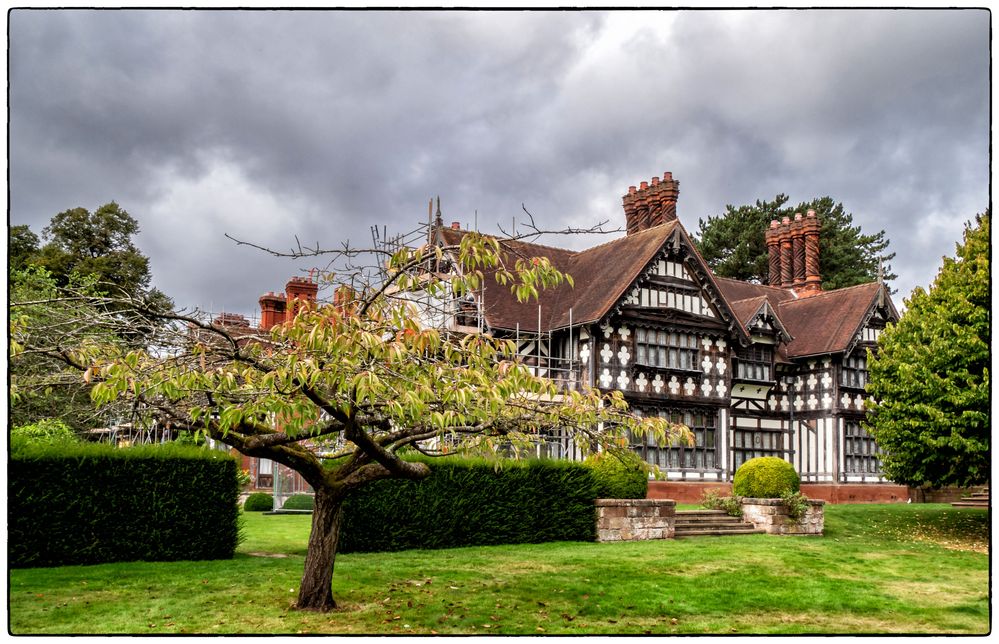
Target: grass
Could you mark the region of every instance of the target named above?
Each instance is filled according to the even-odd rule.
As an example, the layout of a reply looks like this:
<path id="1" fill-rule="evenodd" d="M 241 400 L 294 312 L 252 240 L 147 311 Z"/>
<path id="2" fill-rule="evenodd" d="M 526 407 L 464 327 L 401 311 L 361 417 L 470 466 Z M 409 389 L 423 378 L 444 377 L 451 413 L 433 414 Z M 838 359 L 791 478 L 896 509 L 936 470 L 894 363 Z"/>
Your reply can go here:
<path id="1" fill-rule="evenodd" d="M 245 540 L 233 561 L 112 564 L 10 571 L 9 622 L 13 634 L 203 633 L 454 634 L 807 634 L 833 633 L 985 634 L 989 629 L 988 511 L 939 505 L 827 505 L 825 537 L 781 537 L 761 535 L 604 544 L 574 542 L 344 555 L 338 557 L 333 589 L 341 607 L 328 615 L 293 611 L 310 520 L 309 516 L 245 514 Z"/>

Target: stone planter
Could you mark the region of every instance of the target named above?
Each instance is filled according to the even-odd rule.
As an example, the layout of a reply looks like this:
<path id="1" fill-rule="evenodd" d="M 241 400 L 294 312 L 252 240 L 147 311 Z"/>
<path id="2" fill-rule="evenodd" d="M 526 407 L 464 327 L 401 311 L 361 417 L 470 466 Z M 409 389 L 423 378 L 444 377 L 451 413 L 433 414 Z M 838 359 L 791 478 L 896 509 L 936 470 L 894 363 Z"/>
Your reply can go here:
<path id="1" fill-rule="evenodd" d="M 675 501 L 664 499 L 598 499 L 595 501 L 597 537 L 597 542 L 661 539 L 674 538 L 676 505 Z"/>
<path id="2" fill-rule="evenodd" d="M 758 529 L 763 529 L 769 534 L 794 535 L 822 535 L 824 528 L 824 500 L 809 499 L 810 506 L 803 517 L 799 519 L 792 519 L 789 515 L 786 507 L 780 498 L 753 498 L 743 497 L 742 502 L 742 509 L 743 519 L 747 522 L 753 523 Z"/>

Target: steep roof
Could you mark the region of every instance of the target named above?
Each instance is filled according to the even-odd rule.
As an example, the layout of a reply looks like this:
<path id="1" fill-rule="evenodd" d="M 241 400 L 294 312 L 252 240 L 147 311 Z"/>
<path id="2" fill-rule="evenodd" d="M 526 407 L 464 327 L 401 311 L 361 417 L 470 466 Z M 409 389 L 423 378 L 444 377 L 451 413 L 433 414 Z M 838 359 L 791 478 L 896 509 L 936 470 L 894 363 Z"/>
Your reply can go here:
<path id="1" fill-rule="evenodd" d="M 602 318 L 621 297 L 662 247 L 670 233 L 675 229 L 676 222 L 670 222 L 582 251 L 573 251 L 519 241 L 501 240 L 507 261 L 513 262 L 518 258 L 547 257 L 556 268 L 572 277 L 575 287 L 564 284 L 558 287 L 541 291 L 537 301 L 518 302 L 509 286 L 496 283 L 494 271 L 485 271 L 483 307 L 486 324 L 491 328 L 534 332 L 538 330 L 539 305 L 542 331 L 569 326 L 571 308 L 573 325 L 594 322 Z M 442 228 L 440 237 L 447 245 L 457 245 L 467 231 Z"/>
<path id="2" fill-rule="evenodd" d="M 791 290 L 716 276 L 711 272 L 679 222 L 673 220 L 582 251 L 576 251 L 520 241 L 501 240 L 506 259 L 511 263 L 517 258 L 547 257 L 557 269 L 572 276 L 574 287 L 564 284 L 556 288 L 542 290 L 537 301 L 518 302 L 508 285 L 496 283 L 494 271 L 484 271 L 483 310 L 486 324 L 489 328 L 533 332 L 544 331 L 569 327 L 571 309 L 573 325 L 592 323 L 600 320 L 617 304 L 675 232 L 679 233 L 705 271 L 704 276 L 721 295 L 723 304 L 736 319 L 738 328 L 748 337 L 747 327 L 765 303 L 776 316 L 778 323 L 792 339 L 779 347 L 780 357 L 799 358 L 847 351 L 885 286 L 878 283 L 870 283 L 800 298 Z M 438 230 L 440 240 L 449 245 L 458 245 L 467 231 L 442 228 Z M 896 315 L 890 299 L 886 296 L 888 308 Z"/>
<path id="3" fill-rule="evenodd" d="M 787 356 L 797 358 L 846 351 L 861 328 L 884 285 L 874 282 L 825 292 L 809 297 L 782 303 L 777 312 L 794 339 L 787 346 Z"/>

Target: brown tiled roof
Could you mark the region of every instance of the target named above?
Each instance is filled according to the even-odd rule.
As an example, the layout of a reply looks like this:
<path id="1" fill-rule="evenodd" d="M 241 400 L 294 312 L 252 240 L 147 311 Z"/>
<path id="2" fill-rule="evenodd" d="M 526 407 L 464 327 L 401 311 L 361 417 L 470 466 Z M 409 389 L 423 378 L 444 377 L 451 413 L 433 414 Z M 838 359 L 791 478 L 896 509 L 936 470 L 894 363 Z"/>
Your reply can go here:
<path id="1" fill-rule="evenodd" d="M 582 251 L 574 251 L 518 241 L 502 240 L 511 264 L 518 257 L 548 257 L 555 267 L 571 276 L 575 287 L 564 284 L 558 287 L 541 291 L 537 301 L 518 302 L 508 285 L 500 285 L 494 280 L 495 271 L 484 271 L 484 314 L 487 325 L 491 328 L 537 332 L 539 305 L 541 310 L 541 331 L 569 326 L 571 308 L 573 325 L 598 321 L 622 297 L 648 263 L 652 260 L 676 225 L 674 221 Z M 441 235 L 446 244 L 458 244 L 466 231 L 442 228 Z"/>
<path id="2" fill-rule="evenodd" d="M 874 282 L 826 292 L 810 297 L 782 303 L 778 310 L 778 315 L 794 339 L 787 346 L 787 354 L 791 359 L 845 351 L 853 340 L 883 285 Z"/>
<path id="3" fill-rule="evenodd" d="M 485 323 L 491 328 L 537 332 L 540 306 L 540 329 L 544 331 L 567 327 L 571 320 L 573 325 L 597 322 L 620 300 L 675 230 L 680 230 L 702 265 L 706 266 L 679 222 L 675 220 L 581 251 L 575 251 L 519 241 L 501 240 L 511 263 L 517 258 L 547 257 L 556 268 L 572 276 L 574 288 L 567 284 L 541 291 L 538 301 L 518 302 L 508 285 L 500 285 L 495 280 L 493 271 L 485 271 L 483 298 Z M 784 329 L 793 339 L 779 350 L 780 357 L 797 358 L 846 351 L 883 286 L 872 283 L 831 291 L 799 299 L 791 290 L 715 276 L 708 268 L 707 275 L 738 322 L 738 328 L 749 337 L 745 327 L 766 301 Z M 458 244 L 467 231 L 444 228 L 439 232 L 445 244 Z"/>
<path id="4" fill-rule="evenodd" d="M 751 297 L 746 299 L 729 302 L 730 307 L 736 317 L 743 326 L 746 327 L 759 310 L 763 303 L 768 301 L 765 296 L 761 296 Z"/>
<path id="5" fill-rule="evenodd" d="M 715 282 L 729 303 L 755 298 L 762 296 L 767 298 L 772 308 L 776 309 L 781 302 L 795 300 L 795 295 L 787 289 L 752 283 L 718 276 L 714 276 Z"/>

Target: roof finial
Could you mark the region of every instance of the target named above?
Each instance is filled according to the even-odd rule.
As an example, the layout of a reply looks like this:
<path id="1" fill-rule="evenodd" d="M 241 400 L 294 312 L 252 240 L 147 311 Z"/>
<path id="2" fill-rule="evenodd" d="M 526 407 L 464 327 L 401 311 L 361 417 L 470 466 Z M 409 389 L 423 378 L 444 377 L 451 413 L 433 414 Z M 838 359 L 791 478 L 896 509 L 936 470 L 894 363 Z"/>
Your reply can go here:
<path id="1" fill-rule="evenodd" d="M 443 225 L 441 209 L 440 202 L 440 198 L 438 194 L 437 198 L 437 204 L 435 224 L 439 227 Z"/>
<path id="2" fill-rule="evenodd" d="M 877 283 L 884 285 L 884 274 L 883 261 L 883 257 L 879 257 L 878 260 Z"/>

